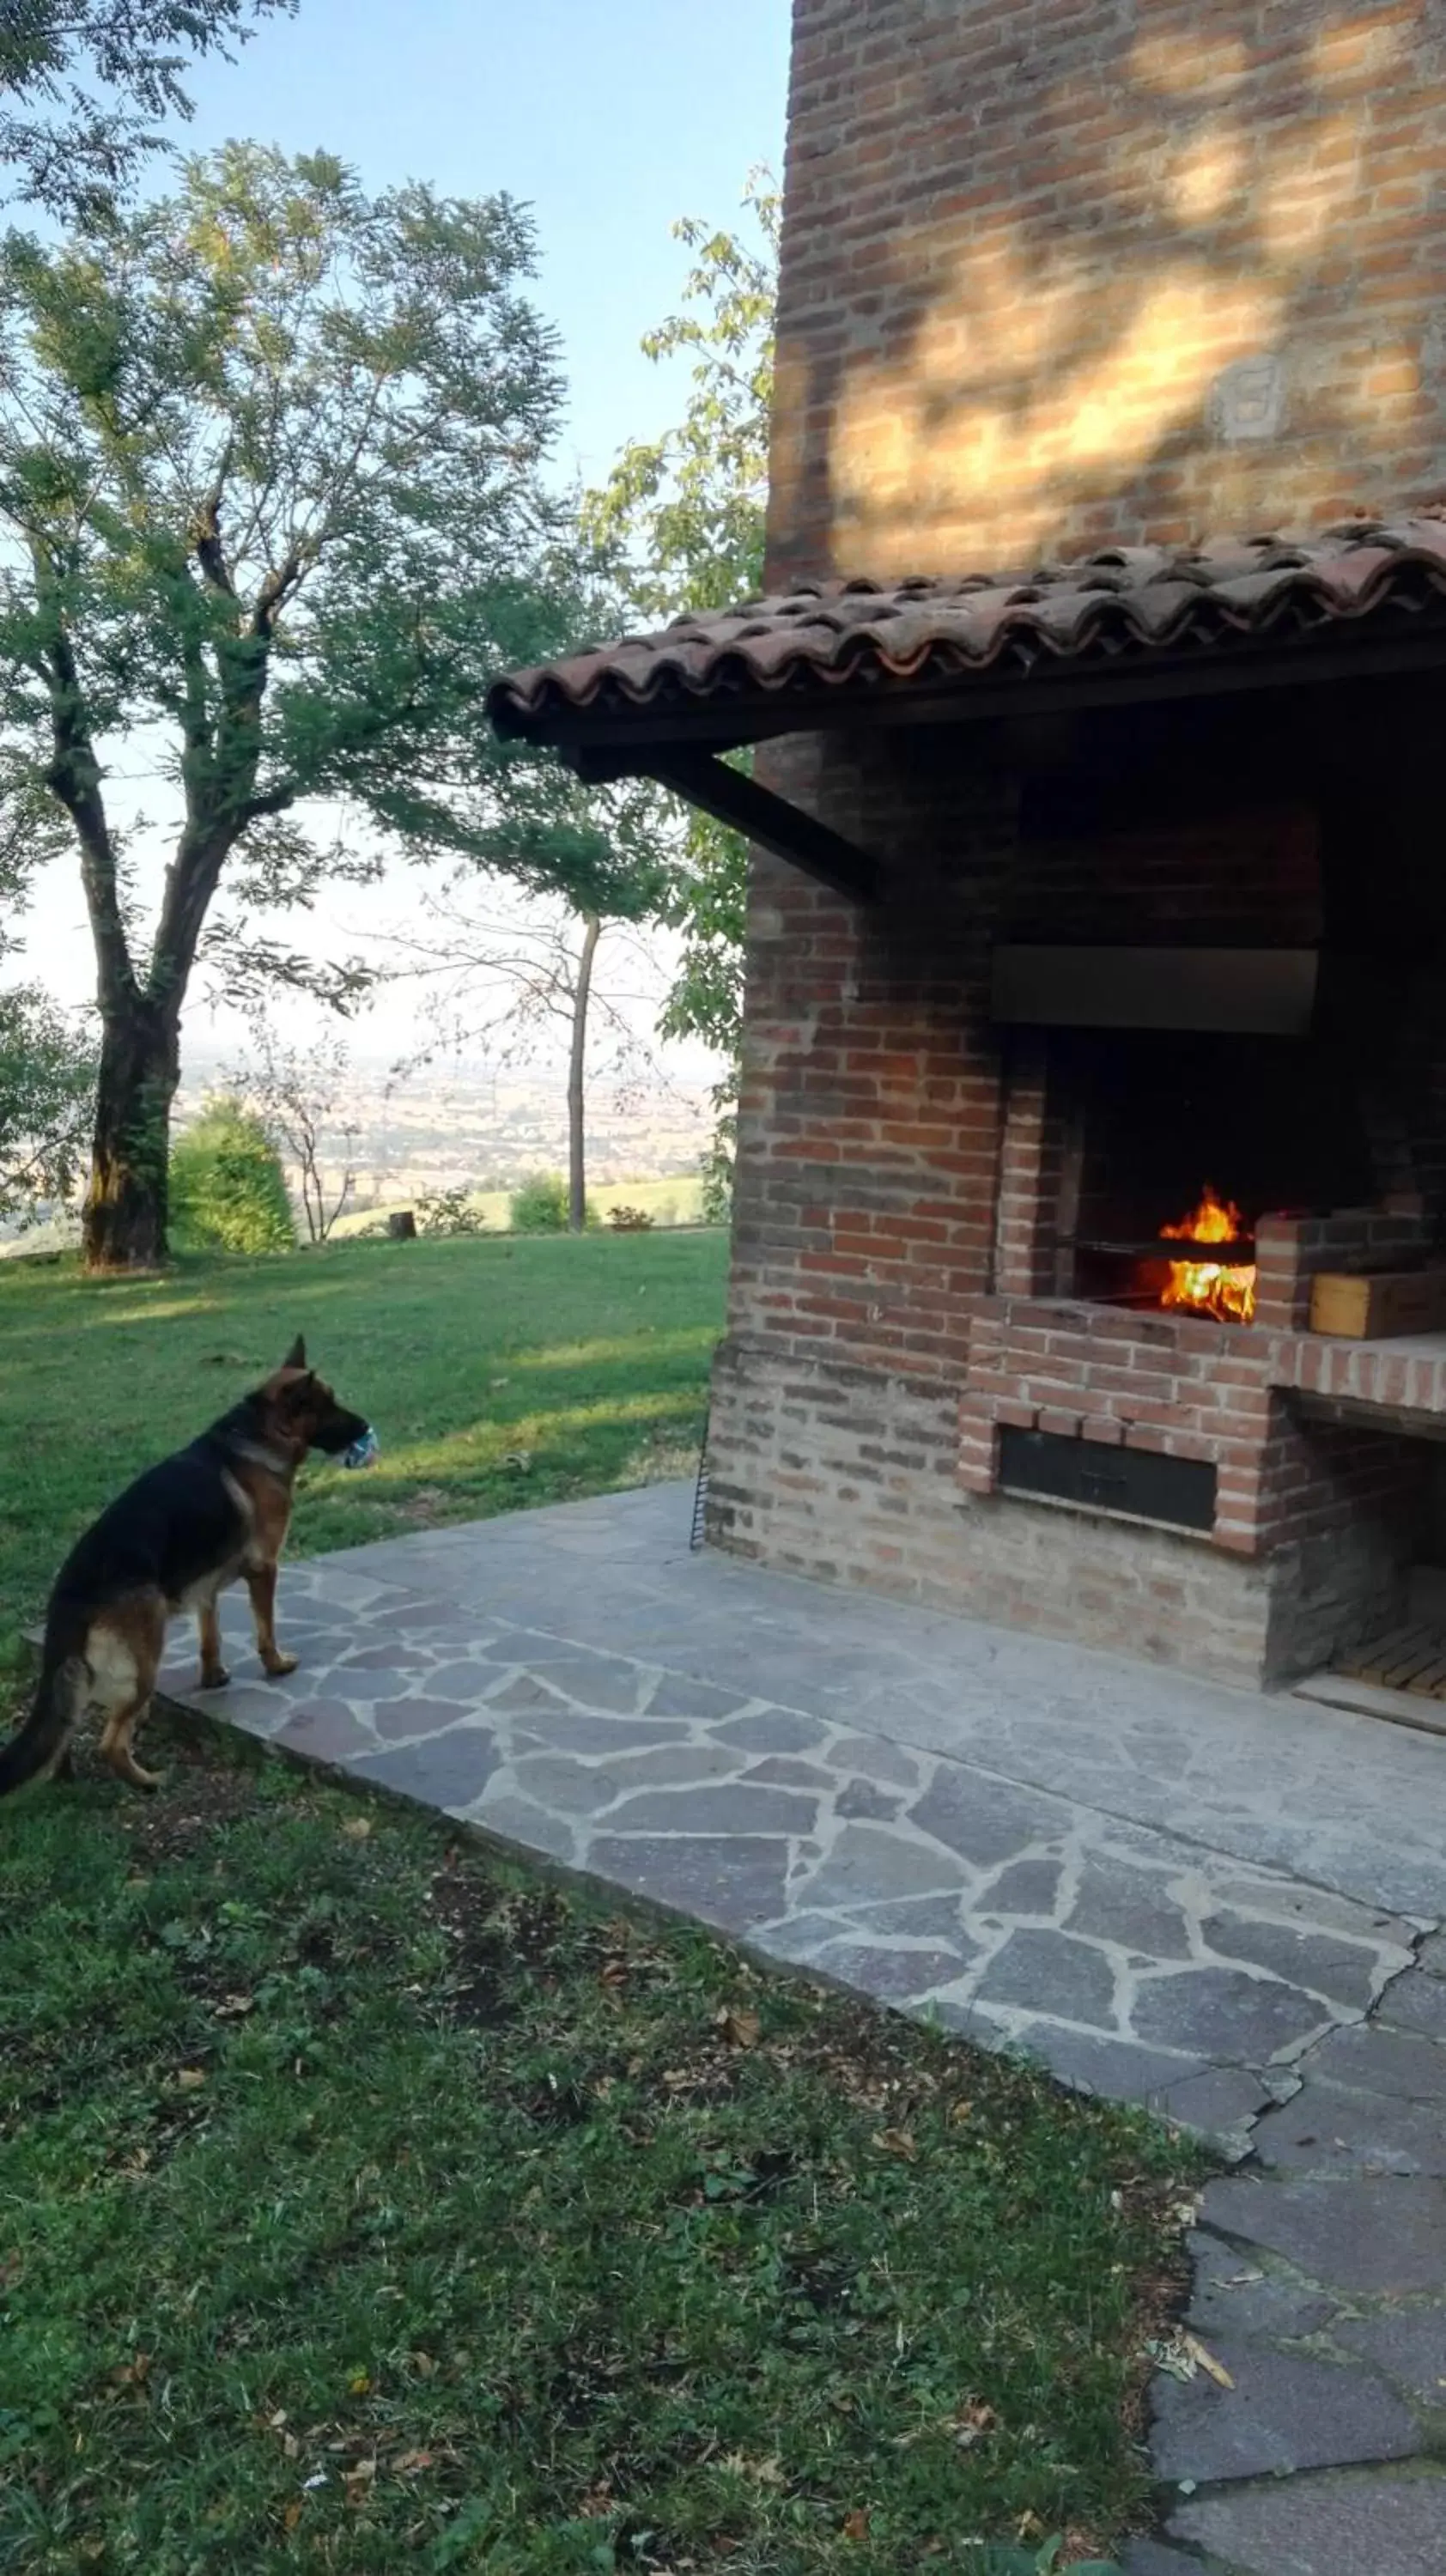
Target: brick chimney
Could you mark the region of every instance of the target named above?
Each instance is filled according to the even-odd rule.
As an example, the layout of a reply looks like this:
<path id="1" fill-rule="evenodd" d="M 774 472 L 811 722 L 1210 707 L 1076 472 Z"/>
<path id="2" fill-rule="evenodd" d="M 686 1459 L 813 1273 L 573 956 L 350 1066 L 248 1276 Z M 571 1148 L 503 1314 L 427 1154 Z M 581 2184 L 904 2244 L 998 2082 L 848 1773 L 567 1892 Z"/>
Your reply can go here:
<path id="1" fill-rule="evenodd" d="M 1176 542 L 1418 507 L 1446 493 L 1446 14 L 1437 0 L 1329 7 L 1312 0 L 818 0 L 795 0 L 770 557 L 775 578 L 985 571 L 1118 542 Z"/>

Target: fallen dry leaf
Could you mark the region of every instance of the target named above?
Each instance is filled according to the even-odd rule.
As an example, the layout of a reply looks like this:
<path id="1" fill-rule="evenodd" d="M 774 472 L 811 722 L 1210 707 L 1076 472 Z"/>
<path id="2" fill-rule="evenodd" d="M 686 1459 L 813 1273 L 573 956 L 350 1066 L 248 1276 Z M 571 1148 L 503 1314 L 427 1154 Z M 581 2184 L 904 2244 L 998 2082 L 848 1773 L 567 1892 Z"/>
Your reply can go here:
<path id="1" fill-rule="evenodd" d="M 373 1829 L 371 1820 L 363 1816 L 355 1816 L 345 1820 L 341 1827 L 341 1832 L 346 1838 L 356 1841 L 366 1840 L 371 1834 Z"/>
<path id="2" fill-rule="evenodd" d="M 1233 2389 L 1236 2383 L 1227 2368 L 1192 2334 L 1184 2333 L 1181 2339 L 1188 2354 L 1208 2375 L 1215 2383 L 1225 2389 Z"/>
<path id="3" fill-rule="evenodd" d="M 842 2535 L 845 2539 L 856 2542 L 865 2542 L 870 2536 L 870 2517 L 866 2508 L 855 2508 L 846 2515 L 842 2528 Z"/>
<path id="4" fill-rule="evenodd" d="M 303 2507 L 301 2499 L 294 2499 L 286 2506 L 283 2516 L 284 2527 L 288 2532 L 295 2531 L 302 2517 Z"/>
<path id="5" fill-rule="evenodd" d="M 179 2071 L 176 2081 L 178 2089 L 185 2091 L 194 2091 L 204 2086 L 206 2079 L 204 2071 L 197 2068 L 184 2068 Z"/>
<path id="6" fill-rule="evenodd" d="M 364 2395 L 370 2393 L 372 2385 L 370 2374 L 365 2371 L 359 2371 L 352 2375 L 348 2383 L 349 2392 L 355 2395 Z"/>
<path id="7" fill-rule="evenodd" d="M 247 2017 L 255 2008 L 254 1996 L 238 1993 L 222 1997 L 213 2008 L 216 2019 L 237 2020 Z"/>
<path id="8" fill-rule="evenodd" d="M 917 2147 L 912 2135 L 907 2129 L 888 2127 L 875 2134 L 873 2143 L 880 2151 L 900 2157 L 911 2162 L 917 2159 Z"/>
<path id="9" fill-rule="evenodd" d="M 728 2045 L 744 2049 L 751 2049 L 757 2045 L 761 2034 L 761 2021 L 758 2014 L 749 2010 L 726 2009 L 718 2015 L 718 2024 Z"/>

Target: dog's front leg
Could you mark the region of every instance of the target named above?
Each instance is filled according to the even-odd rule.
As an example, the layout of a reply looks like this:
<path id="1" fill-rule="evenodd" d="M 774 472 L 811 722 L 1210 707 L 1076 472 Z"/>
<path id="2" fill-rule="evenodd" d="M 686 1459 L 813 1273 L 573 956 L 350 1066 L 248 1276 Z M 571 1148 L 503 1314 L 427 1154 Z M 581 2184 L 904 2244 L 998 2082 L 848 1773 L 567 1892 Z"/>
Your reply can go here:
<path id="1" fill-rule="evenodd" d="M 246 1579 L 252 1608 L 258 1651 L 267 1675 L 276 1679 L 297 1670 L 297 1658 L 280 1650 L 275 1635 L 274 1614 L 277 1568 L 272 1564 L 247 1573 Z"/>

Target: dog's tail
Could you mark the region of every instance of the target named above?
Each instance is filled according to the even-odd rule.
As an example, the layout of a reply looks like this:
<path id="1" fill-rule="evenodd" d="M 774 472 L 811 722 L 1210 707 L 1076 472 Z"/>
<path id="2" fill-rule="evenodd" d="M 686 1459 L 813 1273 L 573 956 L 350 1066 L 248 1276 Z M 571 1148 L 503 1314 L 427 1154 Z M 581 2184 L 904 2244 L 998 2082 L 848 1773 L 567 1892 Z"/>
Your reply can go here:
<path id="1" fill-rule="evenodd" d="M 19 1729 L 0 1748 L 0 1798 L 48 1772 L 59 1758 L 82 1711 L 90 1676 L 85 1658 L 72 1640 L 47 1633 L 40 1678 L 31 1710 Z"/>

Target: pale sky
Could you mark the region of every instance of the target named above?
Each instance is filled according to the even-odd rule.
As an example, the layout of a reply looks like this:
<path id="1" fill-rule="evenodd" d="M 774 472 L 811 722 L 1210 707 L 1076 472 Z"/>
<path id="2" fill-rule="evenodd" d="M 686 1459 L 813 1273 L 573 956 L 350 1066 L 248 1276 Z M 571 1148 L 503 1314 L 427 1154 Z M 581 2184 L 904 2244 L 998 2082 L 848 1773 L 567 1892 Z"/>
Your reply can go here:
<path id="1" fill-rule="evenodd" d="M 298 150 L 325 147 L 355 165 L 369 188 L 420 177 L 457 196 L 505 190 L 534 207 L 542 256 L 532 298 L 560 330 L 571 397 L 558 470 L 596 481 L 628 437 L 654 435 L 680 415 L 687 371 L 657 369 L 639 351 L 640 336 L 675 308 L 689 256 L 669 230 L 682 214 L 730 223 L 753 165 L 782 166 L 790 0 L 729 0 L 725 9 L 686 0 L 525 0 L 302 0 L 297 19 L 265 22 L 235 64 L 202 64 L 188 78 L 197 116 L 180 138 L 188 150 L 243 136 Z M 74 870 L 51 869 L 25 925 L 28 953 L 15 971 L 40 976 L 69 1004 L 93 993 L 93 964 Z M 295 915 L 282 931 L 298 945 L 355 949 L 366 929 L 405 918 L 412 899 L 402 870 L 377 894 L 340 888 L 308 925 Z M 357 1048 L 385 1052 L 408 1043 L 411 1005 L 397 996 L 356 1026 Z M 197 997 L 191 1016 L 205 1047 L 232 1035 L 224 1014 L 214 1024 Z"/>

